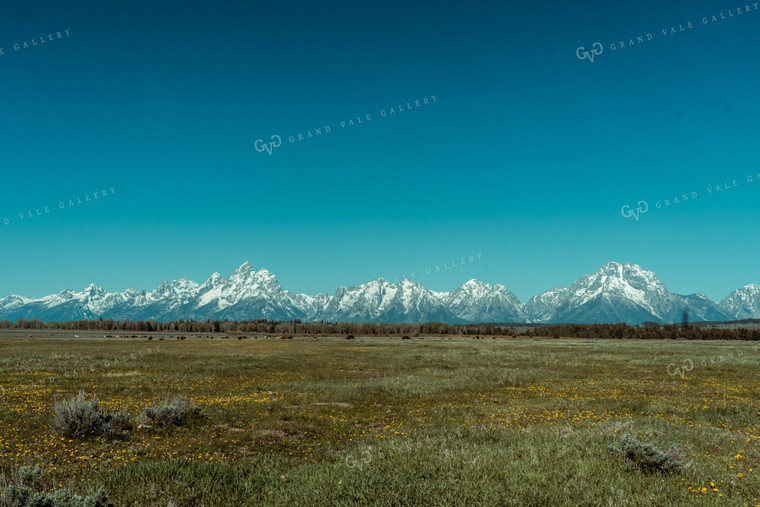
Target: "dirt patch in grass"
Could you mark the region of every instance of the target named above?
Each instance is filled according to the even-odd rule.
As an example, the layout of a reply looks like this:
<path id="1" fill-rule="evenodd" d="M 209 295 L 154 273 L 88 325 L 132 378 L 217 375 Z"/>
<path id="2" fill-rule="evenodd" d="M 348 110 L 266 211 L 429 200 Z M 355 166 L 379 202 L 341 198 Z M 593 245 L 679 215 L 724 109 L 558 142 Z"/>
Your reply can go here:
<path id="1" fill-rule="evenodd" d="M 255 432 L 254 434 L 260 437 L 273 437 L 279 439 L 291 441 L 298 440 L 298 436 L 278 429 L 267 429 L 265 430 L 260 430 Z"/>
<path id="2" fill-rule="evenodd" d="M 134 371 L 120 372 L 110 372 L 106 373 L 105 377 L 121 377 L 136 376 L 141 374 L 138 370 L 132 370 Z"/>
<path id="3" fill-rule="evenodd" d="M 216 425 L 216 427 L 226 429 L 233 432 L 239 432 L 243 431 L 243 429 L 235 427 L 230 426 L 227 424 L 219 424 L 221 425 Z"/>

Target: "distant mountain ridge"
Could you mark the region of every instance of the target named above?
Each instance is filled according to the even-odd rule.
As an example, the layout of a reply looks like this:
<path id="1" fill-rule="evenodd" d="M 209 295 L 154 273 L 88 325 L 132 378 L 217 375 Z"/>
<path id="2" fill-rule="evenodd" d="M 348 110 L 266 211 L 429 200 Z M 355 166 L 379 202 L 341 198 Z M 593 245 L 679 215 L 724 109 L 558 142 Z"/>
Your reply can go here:
<path id="1" fill-rule="evenodd" d="M 584 275 L 568 288 L 555 287 L 523 303 L 504 285 L 493 285 L 473 279 L 450 292 L 436 292 L 408 279 L 396 284 L 380 279 L 356 286 L 338 288 L 334 295 L 316 295 L 294 294 L 282 289 L 276 277 L 264 268 L 256 272 L 247 261 L 227 277 L 215 273 L 202 285 L 186 278 L 170 282 L 164 281 L 153 291 L 131 289 L 110 293 L 92 284 L 80 292 L 68 290 L 38 299 L 13 295 L 0 299 L 0 320 L 35 319 L 46 321 L 62 321 L 100 318 L 167 321 L 172 320 L 250 320 L 259 319 L 282 320 L 365 322 L 443 322 L 453 324 L 492 322 L 559 323 L 608 323 L 625 322 L 633 325 L 648 321 L 662 323 L 680 322 L 685 310 L 694 321 L 719 321 L 760 318 L 760 285 L 750 284 L 734 291 L 717 304 L 702 294 L 680 295 L 669 292 L 655 274 L 634 264 L 606 263 L 595 273 Z"/>

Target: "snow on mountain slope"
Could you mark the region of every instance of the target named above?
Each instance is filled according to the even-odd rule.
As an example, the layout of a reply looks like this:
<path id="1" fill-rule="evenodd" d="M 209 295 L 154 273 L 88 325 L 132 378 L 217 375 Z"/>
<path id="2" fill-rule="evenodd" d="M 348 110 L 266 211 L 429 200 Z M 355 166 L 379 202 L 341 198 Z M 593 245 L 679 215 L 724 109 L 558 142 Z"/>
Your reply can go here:
<path id="1" fill-rule="evenodd" d="M 692 320 L 725 320 L 725 316 L 718 306 L 702 294 L 683 296 L 671 293 L 653 272 L 644 270 L 638 265 L 612 262 L 604 265 L 595 273 L 584 275 L 568 289 L 555 288 L 530 300 L 526 306 L 527 312 L 539 322 L 576 323 L 621 322 L 636 324 L 648 321 L 663 323 L 681 322 L 684 309 L 688 311 Z"/>
<path id="2" fill-rule="evenodd" d="M 524 322 L 528 320 L 528 316 L 525 311 L 524 305 L 505 286 L 497 284 L 493 285 L 473 279 L 446 295 L 445 302 L 447 307 L 457 319 L 467 322 Z"/>
<path id="3" fill-rule="evenodd" d="M 293 305 L 303 311 L 305 315 L 305 320 L 309 321 L 320 320 L 317 317 L 330 300 L 331 296 L 322 293 L 316 296 L 312 296 L 303 294 L 292 294 L 287 291 L 284 292 L 290 297 Z"/>
<path id="4" fill-rule="evenodd" d="M 732 320 L 732 317 L 728 314 L 716 303 L 711 300 L 703 293 L 699 293 L 685 296 L 680 296 L 683 302 L 684 309 L 689 311 L 689 321 L 721 321 Z"/>
<path id="5" fill-rule="evenodd" d="M 752 318 L 760 318 L 760 285 L 754 284 L 750 284 L 734 291 L 725 297 L 720 303 L 720 309 L 731 318 L 737 320 Z"/>
<path id="6" fill-rule="evenodd" d="M 565 301 L 567 297 L 568 288 L 555 287 L 539 295 L 533 297 L 526 303 L 524 308 L 526 315 L 530 316 L 534 322 L 552 322 L 555 316 L 556 310 L 559 307 L 560 303 Z"/>
<path id="7" fill-rule="evenodd" d="M 555 311 L 559 322 L 635 322 L 651 316 L 651 320 L 660 322 L 667 321 L 676 299 L 664 286 L 653 272 L 645 271 L 636 265 L 611 262 L 604 265 L 595 273 L 585 275 L 574 283 L 565 294 Z"/>
<path id="8" fill-rule="evenodd" d="M 663 323 L 680 322 L 685 309 L 691 321 L 760 318 L 760 285 L 748 285 L 730 294 L 718 305 L 703 294 L 679 295 L 669 292 L 655 274 L 634 264 L 607 263 L 594 273 L 583 276 L 568 288 L 555 287 L 523 304 L 504 286 L 471 280 L 450 292 L 435 292 L 407 279 L 396 284 L 380 279 L 356 286 L 338 288 L 335 294 L 313 296 L 291 293 L 282 289 L 276 277 L 264 268 L 256 272 L 247 261 L 226 278 L 215 272 L 206 282 L 199 284 L 187 278 L 170 282 L 164 281 L 152 291 L 130 289 L 110 293 L 92 284 L 80 292 L 67 290 L 38 299 L 10 296 L 0 299 L 0 319 L 14 320 L 20 318 L 59 321 L 102 318 L 163 321 L 182 319 L 246 320 L 253 319 L 288 320 L 292 319 L 361 322 L 442 322 L 459 324 L 473 322 L 572 322 L 583 323 L 606 322 L 626 322 L 630 324 L 652 321 Z"/>
<path id="9" fill-rule="evenodd" d="M 381 278 L 358 286 L 340 287 L 318 314 L 318 320 L 357 322 L 399 322 L 403 323 L 432 321 L 451 322 L 452 318 L 439 294 L 426 289 L 420 284 L 405 279 L 396 284 L 390 283 Z"/>

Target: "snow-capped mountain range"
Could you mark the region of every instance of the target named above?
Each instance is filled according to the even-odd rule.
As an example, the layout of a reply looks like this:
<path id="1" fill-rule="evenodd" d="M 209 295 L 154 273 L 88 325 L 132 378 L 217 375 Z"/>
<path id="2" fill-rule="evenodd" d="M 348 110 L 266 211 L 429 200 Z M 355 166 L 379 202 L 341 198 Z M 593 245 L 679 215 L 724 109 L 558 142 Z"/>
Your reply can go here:
<path id="1" fill-rule="evenodd" d="M 339 287 L 334 295 L 320 294 L 316 296 L 294 294 L 282 289 L 276 277 L 264 268 L 256 272 L 247 261 L 226 278 L 215 272 L 203 285 L 186 278 L 169 283 L 165 281 L 152 291 L 130 289 L 109 293 L 93 284 L 80 292 L 68 290 L 38 299 L 15 296 L 0 299 L 0 320 L 33 319 L 60 321 L 100 318 L 167 321 L 172 320 L 250 320 L 259 319 L 282 320 L 409 323 L 414 322 L 476 323 L 491 322 L 578 323 L 625 322 L 632 325 L 649 321 L 663 323 L 680 322 L 684 311 L 688 311 L 690 320 L 726 321 L 760 317 L 760 286 L 752 284 L 736 290 L 716 304 L 703 294 L 680 295 L 669 292 L 655 274 L 634 264 L 606 263 L 595 273 L 583 276 L 568 288 L 555 287 L 523 303 L 503 285 L 471 280 L 451 292 L 435 292 L 407 279 L 395 284 L 381 278 L 358 286 Z"/>

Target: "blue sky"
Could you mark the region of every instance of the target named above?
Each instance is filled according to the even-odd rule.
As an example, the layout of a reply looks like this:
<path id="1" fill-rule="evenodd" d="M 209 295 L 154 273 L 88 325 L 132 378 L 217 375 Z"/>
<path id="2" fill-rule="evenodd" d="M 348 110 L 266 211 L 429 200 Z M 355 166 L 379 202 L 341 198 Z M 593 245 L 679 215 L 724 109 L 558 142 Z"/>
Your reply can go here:
<path id="1" fill-rule="evenodd" d="M 163 280 L 186 276 L 202 282 L 214 271 L 227 275 L 246 260 L 275 273 L 284 289 L 315 294 L 381 277 L 390 279 L 481 252 L 483 259 L 419 279 L 432 290 L 450 290 L 471 278 L 505 284 L 523 301 L 555 285 L 567 285 L 608 261 L 633 262 L 657 273 L 669 289 L 682 294 L 703 291 L 714 300 L 747 283 L 760 283 L 757 225 L 760 191 L 757 134 L 760 100 L 760 10 L 737 13 L 743 2 L 556 2 L 337 2 L 137 2 L 10 3 L 0 20 L 0 92 L 4 105 L 0 131 L 0 237 L 1 245 L 0 294 L 38 296 L 95 282 L 108 290 L 151 289 Z M 277 134 L 284 142 L 270 154 L 256 151 L 254 142 Z M 650 209 L 638 219 L 622 217 L 621 208 L 644 200 Z M 591 48 L 596 41 L 605 49 L 593 62 L 576 57 L 577 47 Z M 331 133 L 292 143 L 287 138 L 328 125 Z M 390 115 L 389 108 L 426 98 L 430 103 Z M 663 201 L 694 191 L 699 197 L 665 207 Z M 369 114 L 372 119 L 349 128 L 339 123 Z M 640 35 L 646 42 L 620 48 L 617 43 Z M 115 188 L 96 201 L 92 193 Z"/>

